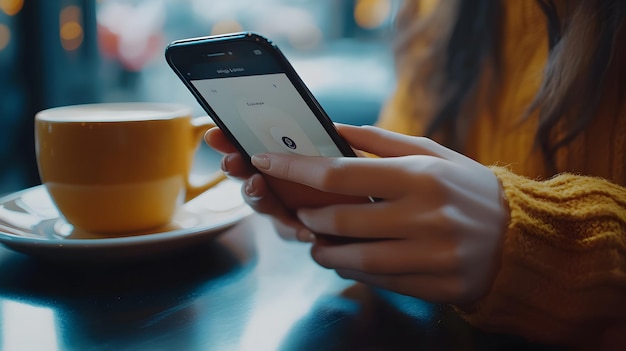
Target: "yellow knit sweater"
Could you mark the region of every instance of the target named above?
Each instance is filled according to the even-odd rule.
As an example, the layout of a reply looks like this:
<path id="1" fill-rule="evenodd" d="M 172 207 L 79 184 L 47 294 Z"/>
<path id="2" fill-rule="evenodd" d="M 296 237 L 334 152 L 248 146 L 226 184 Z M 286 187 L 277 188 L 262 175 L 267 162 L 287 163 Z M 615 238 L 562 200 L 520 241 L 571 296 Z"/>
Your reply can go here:
<path id="1" fill-rule="evenodd" d="M 545 17 L 534 1 L 505 1 L 505 25 L 501 47 L 503 51 L 501 85 L 497 101 L 489 101 L 489 108 L 481 109 L 471 128 L 465 147 L 466 154 L 491 168 L 502 183 L 511 213 L 511 218 L 506 234 L 501 266 L 489 294 L 471 306 L 463 308 L 466 319 L 472 324 L 488 330 L 520 334 L 534 340 L 553 342 L 570 342 L 589 337 L 596 337 L 609 325 L 626 322 L 626 103 L 608 93 L 597 116 L 579 137 L 557 154 L 557 167 L 564 172 L 556 175 L 547 173 L 541 155 L 533 149 L 537 119 L 532 118 L 519 125 L 519 120 L 532 100 L 540 84 L 547 55 L 547 41 Z M 411 66 L 399 67 L 397 89 L 385 107 L 377 125 L 381 127 L 413 135 L 422 135 L 427 118 L 413 113 L 415 105 L 424 102 L 414 98 L 421 95 L 408 86 Z"/>

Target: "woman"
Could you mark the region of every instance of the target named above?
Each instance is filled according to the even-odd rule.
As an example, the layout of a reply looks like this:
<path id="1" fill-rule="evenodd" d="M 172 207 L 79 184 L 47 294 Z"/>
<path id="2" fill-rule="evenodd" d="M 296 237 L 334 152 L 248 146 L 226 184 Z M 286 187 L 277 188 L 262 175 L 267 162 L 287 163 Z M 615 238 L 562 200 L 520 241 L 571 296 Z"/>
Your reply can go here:
<path id="1" fill-rule="evenodd" d="M 570 345 L 610 343 L 626 322 L 626 101 L 624 97 L 626 50 L 626 2 L 615 0 L 564 0 L 510 1 L 484 0 L 476 1 L 407 1 L 398 19 L 397 89 L 380 116 L 378 127 L 339 126 L 342 134 L 354 148 L 378 157 L 351 159 L 326 159 L 267 154 L 253 156 L 253 165 L 262 173 L 334 193 L 382 198 L 380 202 L 364 204 L 337 204 L 324 207 L 299 209 L 294 216 L 283 207 L 260 175 L 247 168 L 219 130 L 210 130 L 206 138 L 210 146 L 224 153 L 223 169 L 232 176 L 245 179 L 244 192 L 247 202 L 259 212 L 272 215 L 282 236 L 313 242 L 312 256 L 320 265 L 336 270 L 341 276 L 428 300 L 453 304 L 470 323 L 486 330 L 520 334 L 534 341 Z M 316 232 L 357 240 L 339 246 Z"/>

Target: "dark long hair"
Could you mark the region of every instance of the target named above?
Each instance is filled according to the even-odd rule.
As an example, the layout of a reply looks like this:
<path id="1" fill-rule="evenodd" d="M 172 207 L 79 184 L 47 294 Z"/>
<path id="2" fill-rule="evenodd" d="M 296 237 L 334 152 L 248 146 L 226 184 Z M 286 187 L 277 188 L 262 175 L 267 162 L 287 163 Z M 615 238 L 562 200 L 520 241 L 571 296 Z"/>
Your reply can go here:
<path id="1" fill-rule="evenodd" d="M 608 79 L 613 75 L 624 77 L 624 69 L 618 61 L 625 59 L 622 46 L 626 46 L 625 38 L 626 0 L 535 0 L 545 14 L 549 54 L 542 84 L 527 112 L 525 118 L 536 112 L 539 118 L 535 144 L 542 152 L 549 169 L 555 170 L 555 155 L 558 150 L 573 140 L 585 128 L 596 113 Z M 422 63 L 430 61 L 429 72 L 423 72 L 411 79 L 420 80 L 435 91 L 437 99 L 432 118 L 426 132 L 428 136 L 439 135 L 440 140 L 448 146 L 462 151 L 463 130 L 459 127 L 461 118 L 471 118 L 471 114 L 464 110 L 476 91 L 487 64 L 494 73 L 490 76 L 497 80 L 500 58 L 499 35 L 502 31 L 503 0 L 446 0 L 456 4 L 448 9 L 450 27 L 438 34 L 439 45 L 431 49 Z M 436 32 L 428 29 L 428 24 L 415 26 L 416 0 L 407 0 L 404 5 L 409 7 L 398 19 L 398 26 L 407 34 L 398 41 L 397 56 L 406 58 L 411 36 Z M 443 23 L 433 21 L 431 25 L 441 27 Z M 565 126 L 563 130 L 556 131 L 558 126 Z"/>

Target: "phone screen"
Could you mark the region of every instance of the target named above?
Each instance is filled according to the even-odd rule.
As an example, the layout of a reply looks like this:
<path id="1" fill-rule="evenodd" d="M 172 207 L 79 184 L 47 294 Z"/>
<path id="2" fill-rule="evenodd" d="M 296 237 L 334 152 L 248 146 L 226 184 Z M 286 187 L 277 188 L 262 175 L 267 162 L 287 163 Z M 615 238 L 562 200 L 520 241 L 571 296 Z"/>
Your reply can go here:
<path id="1" fill-rule="evenodd" d="M 332 124 L 297 78 L 293 77 L 291 66 L 286 66 L 276 52 L 274 48 L 249 41 L 241 41 L 231 44 L 219 43 L 210 45 L 187 48 L 184 54 L 174 51 L 171 55 L 179 72 L 193 89 L 200 102 L 210 114 L 217 118 L 249 156 L 255 154 L 265 152 L 290 153 L 307 156 L 339 157 L 345 154 L 328 132 L 328 124 Z"/>

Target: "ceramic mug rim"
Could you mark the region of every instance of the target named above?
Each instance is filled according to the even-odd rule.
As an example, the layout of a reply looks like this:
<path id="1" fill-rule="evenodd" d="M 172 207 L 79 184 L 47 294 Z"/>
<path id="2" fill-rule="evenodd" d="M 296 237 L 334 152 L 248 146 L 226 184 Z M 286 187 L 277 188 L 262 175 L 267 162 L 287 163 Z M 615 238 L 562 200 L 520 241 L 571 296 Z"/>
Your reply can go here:
<path id="1" fill-rule="evenodd" d="M 154 120 L 167 120 L 182 117 L 191 116 L 191 108 L 183 104 L 156 102 L 103 102 L 55 107 L 43 110 L 37 113 L 35 118 L 40 121 L 54 123 L 87 123 L 94 122 L 98 123 L 115 122 L 147 121 Z M 118 116 L 119 112 L 126 112 L 127 114 Z M 85 114 L 90 117 L 85 118 Z M 111 118 L 112 115 L 116 117 Z"/>

